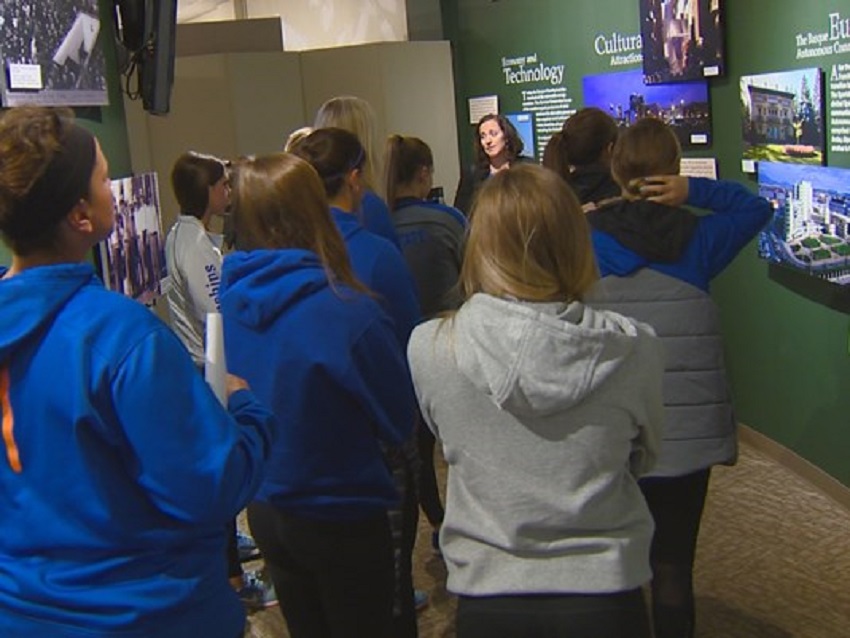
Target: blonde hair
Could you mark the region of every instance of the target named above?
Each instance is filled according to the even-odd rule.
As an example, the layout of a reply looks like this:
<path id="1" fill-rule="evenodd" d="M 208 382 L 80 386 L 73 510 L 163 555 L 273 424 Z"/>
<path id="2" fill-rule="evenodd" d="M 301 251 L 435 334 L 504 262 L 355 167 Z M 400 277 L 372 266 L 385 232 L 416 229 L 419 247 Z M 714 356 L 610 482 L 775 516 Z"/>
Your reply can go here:
<path id="1" fill-rule="evenodd" d="M 471 227 L 460 278 L 462 288 L 467 297 L 477 292 L 529 301 L 579 301 L 598 278 L 588 225 L 578 200 L 569 187 L 556 173 L 538 165 L 522 164 L 508 171 L 501 171 L 484 182 L 471 212 Z"/>
<path id="2" fill-rule="evenodd" d="M 312 251 L 318 255 L 331 282 L 342 282 L 355 289 L 364 292 L 368 289 L 355 278 L 344 242 L 331 217 L 324 186 L 317 173 L 307 161 L 288 153 L 278 153 L 245 160 L 236 165 L 233 180 L 232 206 L 236 236 L 236 248 L 242 250 L 299 248 Z"/>
<path id="3" fill-rule="evenodd" d="M 623 190 L 635 194 L 639 194 L 640 179 L 654 175 L 678 175 L 680 169 L 681 149 L 678 139 L 670 127 L 656 118 L 643 118 L 619 134 L 612 152 L 611 165 L 612 176 Z"/>
<path id="4" fill-rule="evenodd" d="M 379 154 L 375 152 L 378 148 L 377 133 L 377 120 L 373 109 L 367 101 L 355 96 L 340 96 L 329 99 L 318 109 L 314 123 L 314 129 L 334 127 L 344 129 L 356 135 L 363 146 L 366 154 L 366 162 L 363 168 L 363 180 L 366 186 L 376 192 L 383 192 L 380 182 L 383 172 Z"/>
<path id="5" fill-rule="evenodd" d="M 286 152 L 293 152 L 294 148 L 313 131 L 312 127 L 308 126 L 303 126 L 291 132 L 287 138 L 283 150 Z"/>

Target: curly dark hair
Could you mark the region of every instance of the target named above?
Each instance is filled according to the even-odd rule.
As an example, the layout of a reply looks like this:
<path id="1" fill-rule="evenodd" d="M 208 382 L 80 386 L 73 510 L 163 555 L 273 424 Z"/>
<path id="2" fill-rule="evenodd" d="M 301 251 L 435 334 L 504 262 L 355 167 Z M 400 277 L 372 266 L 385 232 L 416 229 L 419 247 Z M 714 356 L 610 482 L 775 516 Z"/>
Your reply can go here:
<path id="1" fill-rule="evenodd" d="M 63 108 L 25 107 L 10 109 L 0 119 L 0 232 L 12 252 L 23 255 L 52 245 L 61 215 L 69 211 L 34 209 L 22 210 L 21 206 L 37 183 L 41 180 L 54 157 L 62 146 L 63 140 L 74 119 L 73 111 Z"/>

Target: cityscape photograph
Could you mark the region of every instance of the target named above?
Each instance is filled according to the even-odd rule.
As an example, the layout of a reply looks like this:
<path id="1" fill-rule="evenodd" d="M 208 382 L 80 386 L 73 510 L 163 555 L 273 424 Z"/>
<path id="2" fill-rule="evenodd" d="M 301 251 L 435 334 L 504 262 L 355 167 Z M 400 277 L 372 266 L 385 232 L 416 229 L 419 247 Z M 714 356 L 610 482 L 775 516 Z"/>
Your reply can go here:
<path id="1" fill-rule="evenodd" d="M 621 127 L 626 127 L 645 117 L 654 117 L 663 121 L 673 128 L 683 148 L 705 147 L 711 144 L 711 121 L 707 81 L 698 81 L 659 85 L 646 85 L 641 69 L 629 71 L 588 76 L 583 77 L 583 88 L 584 106 L 594 106 L 610 114 Z"/>

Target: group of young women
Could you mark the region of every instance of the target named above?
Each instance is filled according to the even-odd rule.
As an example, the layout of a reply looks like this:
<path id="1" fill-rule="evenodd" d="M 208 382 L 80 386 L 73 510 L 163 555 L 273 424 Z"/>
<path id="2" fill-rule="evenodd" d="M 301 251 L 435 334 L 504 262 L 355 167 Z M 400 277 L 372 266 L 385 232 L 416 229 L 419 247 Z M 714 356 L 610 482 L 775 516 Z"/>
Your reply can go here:
<path id="1" fill-rule="evenodd" d="M 174 334 L 138 304 L 103 290 L 85 256 L 109 232 L 113 216 L 106 163 L 95 139 L 63 112 L 37 108 L 12 109 L 0 121 L 0 231 L 14 258 L 0 280 L 0 402 L 6 463 L 0 463 L 0 632 L 4 635 L 125 636 L 241 636 L 243 614 L 227 581 L 225 547 L 234 515 L 245 505 L 292 637 L 416 636 L 410 561 L 419 501 L 439 535 L 452 593 L 458 594 L 458 637 L 549 636 L 639 638 L 693 637 L 692 557 L 711 465 L 735 461 L 734 423 L 723 371 L 719 326 L 707 285 L 757 232 L 771 214 L 769 204 L 736 184 L 678 177 L 679 146 L 668 126 L 644 119 L 624 132 L 586 134 L 599 114 L 578 113 L 587 127 L 566 123 L 543 168 L 523 159 L 520 139 L 502 116 L 488 116 L 478 124 L 480 161 L 460 192 L 469 216 L 427 199 L 433 183 L 433 156 L 420 139 L 391 135 L 386 147 L 385 200 L 375 192 L 379 158 L 368 132 L 369 106 L 355 98 L 335 98 L 322 107 L 312 131 L 293 143 L 292 151 L 241 160 L 227 173 L 210 172 L 206 200 L 181 214 L 179 231 L 203 244 L 204 219 L 229 198 L 236 248 L 222 260 L 217 305 L 224 319 L 229 397 L 226 409 L 219 404 Z M 436 435 L 449 467 L 445 512 L 437 493 L 431 457 Z M 203 334 L 200 310 L 182 317 L 182 334 Z M 652 582 L 652 621 L 640 589 Z M 698 217 L 680 206 L 686 203 L 715 211 Z M 63 383 L 49 382 L 56 370 L 66 370 Z"/>

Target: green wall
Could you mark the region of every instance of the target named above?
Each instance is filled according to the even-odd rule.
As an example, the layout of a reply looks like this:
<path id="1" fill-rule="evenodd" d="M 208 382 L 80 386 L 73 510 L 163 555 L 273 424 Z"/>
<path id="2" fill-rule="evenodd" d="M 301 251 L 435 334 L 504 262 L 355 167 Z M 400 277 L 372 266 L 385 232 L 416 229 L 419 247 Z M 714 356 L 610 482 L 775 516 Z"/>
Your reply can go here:
<path id="1" fill-rule="evenodd" d="M 850 357 L 848 353 L 849 317 L 780 285 L 770 278 L 766 263 L 758 259 L 753 242 L 714 284 L 713 292 L 721 308 L 727 347 L 727 359 L 739 420 L 804 457 L 850 487 Z M 501 58 L 535 53 L 547 65 L 565 64 L 564 85 L 576 108 L 582 107 L 581 80 L 584 75 L 630 69 L 640 65 L 610 66 L 610 56 L 597 56 L 593 46 L 595 37 L 639 34 L 638 0 L 443 0 L 441 4 L 445 34 L 454 44 L 459 126 L 464 162 L 469 163 L 473 143 L 466 101 L 467 97 L 498 93 L 501 111 L 520 110 L 521 96 L 516 87 L 506 84 Z M 797 34 L 828 33 L 837 28 L 837 38 L 826 45 L 850 47 L 850 4 L 847 0 L 749 0 L 725 2 L 727 76 L 710 80 L 714 143 L 710 149 L 697 154 L 716 157 L 721 178 L 739 180 L 755 188 L 754 179 L 741 173 L 739 76 L 818 66 L 829 74 L 833 64 L 850 64 L 850 53 L 839 47 L 838 53 L 798 59 Z M 850 153 L 829 154 L 827 161 L 830 166 L 850 167 Z M 837 294 L 846 302 L 850 290 Z"/>
<path id="2" fill-rule="evenodd" d="M 109 163 L 111 177 L 119 177 L 127 175 L 131 172 L 131 165 L 121 89 L 121 78 L 117 70 L 110 2 L 101 2 L 100 11 L 102 29 L 100 35 L 106 58 L 109 105 L 104 107 L 91 107 L 75 109 L 78 122 L 97 136 Z M 0 264 L 8 265 L 12 256 L 0 241 Z"/>

